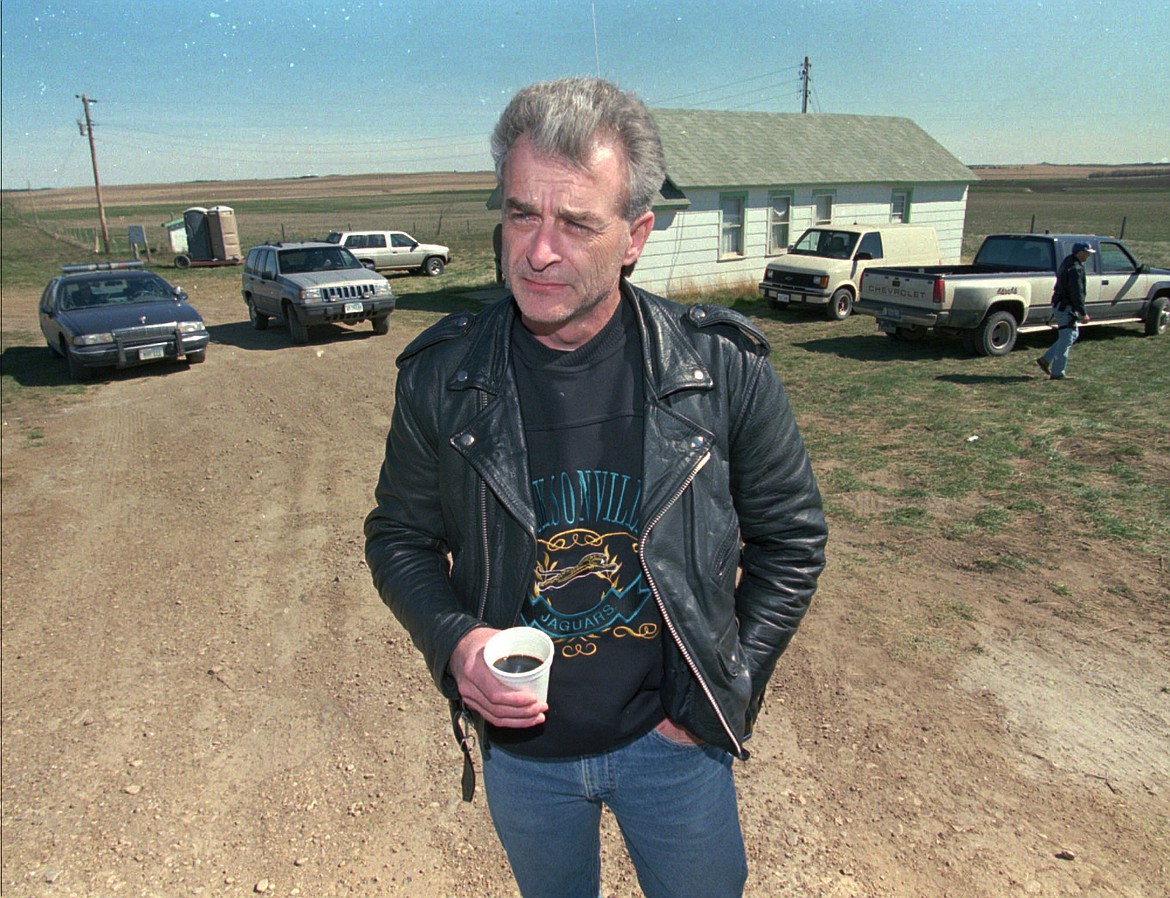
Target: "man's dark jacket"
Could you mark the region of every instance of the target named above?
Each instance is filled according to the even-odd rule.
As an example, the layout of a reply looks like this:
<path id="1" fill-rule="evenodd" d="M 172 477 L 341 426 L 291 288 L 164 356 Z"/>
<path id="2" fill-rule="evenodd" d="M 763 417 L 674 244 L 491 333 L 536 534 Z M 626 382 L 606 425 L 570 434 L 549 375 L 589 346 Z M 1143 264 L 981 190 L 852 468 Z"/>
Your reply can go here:
<path id="1" fill-rule="evenodd" d="M 1078 319 L 1086 316 L 1086 275 L 1083 263 L 1075 253 L 1070 253 L 1062 262 L 1058 269 L 1052 304 L 1059 310 L 1070 309 Z"/>
<path id="2" fill-rule="evenodd" d="M 645 397 L 642 523 L 638 552 L 644 576 L 663 614 L 665 666 L 661 695 L 666 715 L 699 737 L 742 757 L 768 680 L 808 607 L 823 563 L 827 531 L 819 493 L 786 396 L 768 358 L 766 339 L 741 315 L 719 307 L 678 305 L 622 283 L 637 308 L 644 359 Z M 365 522 L 367 560 L 377 589 L 422 652 L 441 693 L 457 701 L 458 689 L 446 667 L 458 641 L 476 626 L 513 627 L 522 601 L 532 592 L 537 549 L 536 520 L 520 408 L 509 356 L 515 306 L 510 297 L 479 313 L 451 315 L 420 335 L 400 356 L 395 406 L 373 510 Z"/>

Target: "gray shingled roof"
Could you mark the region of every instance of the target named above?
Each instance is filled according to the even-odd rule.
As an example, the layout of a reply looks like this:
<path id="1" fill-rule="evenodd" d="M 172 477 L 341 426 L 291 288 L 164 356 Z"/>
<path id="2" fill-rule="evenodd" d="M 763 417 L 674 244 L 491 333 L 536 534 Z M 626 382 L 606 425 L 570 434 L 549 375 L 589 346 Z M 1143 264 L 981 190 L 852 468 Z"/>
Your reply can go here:
<path id="1" fill-rule="evenodd" d="M 975 174 L 909 118 L 815 113 L 805 114 L 666 109 L 652 109 L 664 142 L 668 180 L 684 190 L 689 187 L 772 186 L 804 184 L 891 183 L 914 184 L 979 180 Z"/>

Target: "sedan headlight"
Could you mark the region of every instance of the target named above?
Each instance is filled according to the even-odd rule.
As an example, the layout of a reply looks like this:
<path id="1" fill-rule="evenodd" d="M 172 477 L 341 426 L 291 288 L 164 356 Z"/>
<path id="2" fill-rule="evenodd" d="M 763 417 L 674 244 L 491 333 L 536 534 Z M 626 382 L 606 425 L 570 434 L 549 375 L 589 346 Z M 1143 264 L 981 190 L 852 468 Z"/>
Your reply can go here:
<path id="1" fill-rule="evenodd" d="M 109 332 L 104 332 L 100 333 L 84 334 L 75 336 L 72 341 L 74 346 L 90 346 L 110 343 L 114 342 L 113 334 Z"/>
<path id="2" fill-rule="evenodd" d="M 189 321 L 187 322 L 180 322 L 178 325 L 178 332 L 185 334 L 204 332 L 205 328 L 203 321 Z"/>

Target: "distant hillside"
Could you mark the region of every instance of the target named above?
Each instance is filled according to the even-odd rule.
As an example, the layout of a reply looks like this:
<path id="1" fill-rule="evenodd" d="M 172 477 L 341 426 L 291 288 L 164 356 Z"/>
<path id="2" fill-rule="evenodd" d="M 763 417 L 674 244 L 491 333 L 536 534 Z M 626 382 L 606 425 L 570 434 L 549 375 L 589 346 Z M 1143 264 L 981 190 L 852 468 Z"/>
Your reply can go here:
<path id="1" fill-rule="evenodd" d="M 1104 178 L 1163 177 L 1170 176 L 1170 165 L 1161 163 L 1143 163 L 1127 165 L 1063 165 L 1043 163 L 1031 165 L 968 165 L 982 180 L 1074 180 L 1080 178 Z"/>
<path id="2" fill-rule="evenodd" d="M 491 191 L 495 186 L 495 172 L 438 172 L 434 173 L 399 173 L 325 176 L 284 179 L 229 181 L 203 181 L 134 185 L 114 185 L 101 187 L 105 206 L 173 205 L 176 214 L 191 206 L 229 205 L 247 200 L 266 199 L 307 199 L 321 197 L 368 196 L 473 190 Z M 32 191 L 40 211 L 94 206 L 94 189 L 89 187 L 47 189 Z M 27 191 L 4 190 L 5 195 L 23 194 Z"/>

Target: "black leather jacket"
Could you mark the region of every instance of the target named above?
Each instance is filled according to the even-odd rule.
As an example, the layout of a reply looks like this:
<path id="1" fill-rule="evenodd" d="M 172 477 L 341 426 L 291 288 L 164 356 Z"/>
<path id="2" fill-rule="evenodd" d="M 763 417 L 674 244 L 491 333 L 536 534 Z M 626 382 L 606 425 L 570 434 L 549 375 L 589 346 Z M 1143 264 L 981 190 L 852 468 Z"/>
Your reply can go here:
<path id="1" fill-rule="evenodd" d="M 680 305 L 623 284 L 638 312 L 645 363 L 646 395 L 640 563 L 668 628 L 662 698 L 667 716 L 696 735 L 742 758 L 769 678 L 809 606 L 824 559 L 827 532 L 820 497 L 801 438 L 761 333 L 745 317 L 721 307 Z M 458 641 L 477 625 L 514 626 L 522 600 L 532 590 L 537 547 L 536 521 L 518 400 L 508 351 L 515 306 L 509 297 L 478 314 L 453 314 L 421 334 L 400 356 L 395 406 L 374 508 L 365 521 L 367 560 L 377 589 L 422 652 L 439 689 L 454 702 L 459 694 L 446 666 Z"/>

